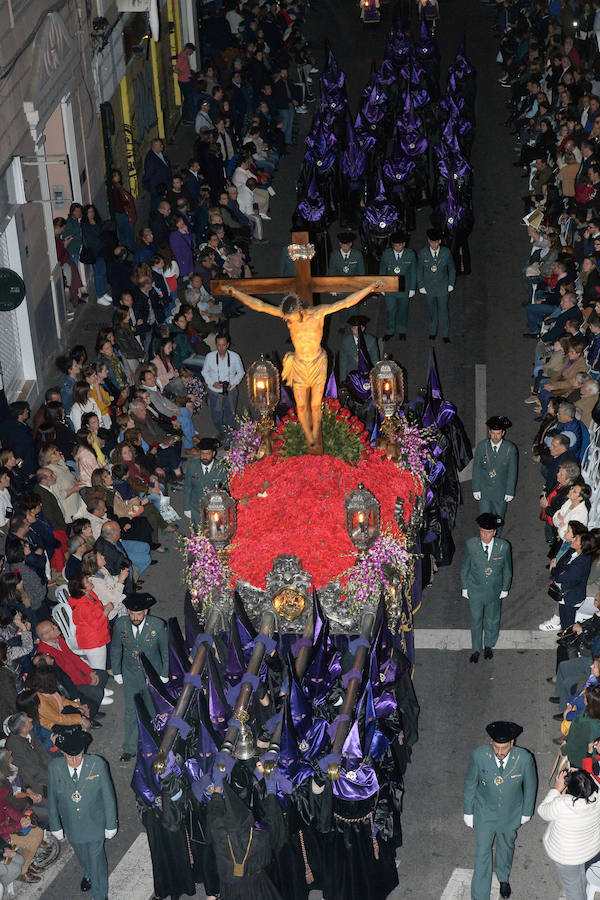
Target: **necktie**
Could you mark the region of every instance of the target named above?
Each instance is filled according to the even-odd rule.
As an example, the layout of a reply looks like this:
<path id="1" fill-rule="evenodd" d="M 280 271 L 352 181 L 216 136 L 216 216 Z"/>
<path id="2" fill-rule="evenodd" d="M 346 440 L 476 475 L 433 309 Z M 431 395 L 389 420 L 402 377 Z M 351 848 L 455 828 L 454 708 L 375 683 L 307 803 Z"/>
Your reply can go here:
<path id="1" fill-rule="evenodd" d="M 495 454 L 499 453 L 498 452 L 498 446 L 496 445 L 494 445 L 493 448 Z"/>
<path id="2" fill-rule="evenodd" d="M 78 781 L 78 774 L 76 768 L 73 772 L 72 778 L 74 789 L 78 788 L 77 787 Z"/>
<path id="3" fill-rule="evenodd" d="M 399 253 L 395 253 L 395 258 L 397 263 L 398 262 L 400 258 L 400 254 Z"/>

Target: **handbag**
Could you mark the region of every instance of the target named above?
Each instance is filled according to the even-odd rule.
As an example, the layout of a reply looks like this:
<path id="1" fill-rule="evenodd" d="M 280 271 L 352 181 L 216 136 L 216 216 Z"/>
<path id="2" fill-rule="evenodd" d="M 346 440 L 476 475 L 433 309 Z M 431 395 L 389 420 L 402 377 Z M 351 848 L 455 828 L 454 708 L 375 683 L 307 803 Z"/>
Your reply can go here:
<path id="1" fill-rule="evenodd" d="M 548 588 L 548 595 L 554 602 L 560 603 L 564 601 L 564 597 L 562 588 L 557 583 L 551 582 Z"/>

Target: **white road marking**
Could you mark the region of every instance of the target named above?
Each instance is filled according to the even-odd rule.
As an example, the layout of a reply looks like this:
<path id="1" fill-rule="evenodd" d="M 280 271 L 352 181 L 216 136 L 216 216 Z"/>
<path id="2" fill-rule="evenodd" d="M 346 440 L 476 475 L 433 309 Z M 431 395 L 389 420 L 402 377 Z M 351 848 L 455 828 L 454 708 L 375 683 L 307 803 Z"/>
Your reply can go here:
<path id="1" fill-rule="evenodd" d="M 483 364 L 475 365 L 475 444 L 487 437 L 487 428 L 485 424 L 487 417 L 487 367 Z M 464 482 L 472 479 L 472 460 L 459 474 L 459 481 Z"/>
<path id="2" fill-rule="evenodd" d="M 109 877 L 109 895 L 112 900 L 148 900 L 154 893 L 151 857 L 145 831 L 139 835 Z"/>
<path id="3" fill-rule="evenodd" d="M 471 893 L 470 888 L 473 871 L 473 869 L 455 868 L 441 896 L 440 900 L 470 900 Z M 490 900 L 499 900 L 499 884 L 495 875 L 492 875 L 492 886 L 490 896 Z"/>
<path id="4" fill-rule="evenodd" d="M 429 650 L 433 649 L 446 650 L 471 650 L 471 640 L 470 629 L 422 629 L 417 627 L 414 632 L 415 650 Z M 543 632 L 536 630 L 501 630 L 497 644 L 494 650 L 550 650 L 556 648 L 556 632 Z"/>

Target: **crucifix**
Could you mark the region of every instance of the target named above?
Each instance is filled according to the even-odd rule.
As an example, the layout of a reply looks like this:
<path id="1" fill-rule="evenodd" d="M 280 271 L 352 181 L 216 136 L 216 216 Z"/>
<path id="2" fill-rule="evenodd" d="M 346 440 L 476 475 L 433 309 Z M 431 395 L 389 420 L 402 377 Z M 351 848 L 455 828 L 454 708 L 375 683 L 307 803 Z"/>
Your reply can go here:
<path id="1" fill-rule="evenodd" d="M 295 276 L 287 278 L 274 277 L 211 281 L 211 294 L 216 295 L 232 295 L 254 310 L 284 319 L 289 329 L 294 351 L 284 357 L 282 379 L 293 388 L 298 417 L 306 437 L 309 454 L 323 454 L 321 426 L 323 393 L 325 388 L 327 369 L 327 355 L 321 345 L 325 316 L 355 305 L 370 293 L 382 291 L 397 292 L 404 289 L 404 279 L 400 276 L 311 276 L 310 262 L 314 252 L 307 232 L 293 232 L 289 253 L 295 267 Z M 351 294 L 330 304 L 313 306 L 313 293 L 353 291 Z M 249 290 L 263 294 L 285 294 L 282 305 L 275 306 L 249 294 Z"/>

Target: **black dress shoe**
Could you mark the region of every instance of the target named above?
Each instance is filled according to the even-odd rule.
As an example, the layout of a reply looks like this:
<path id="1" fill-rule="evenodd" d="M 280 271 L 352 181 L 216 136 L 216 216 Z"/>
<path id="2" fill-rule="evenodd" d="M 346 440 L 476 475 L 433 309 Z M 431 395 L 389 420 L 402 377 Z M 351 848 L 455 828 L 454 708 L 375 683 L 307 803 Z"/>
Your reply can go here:
<path id="1" fill-rule="evenodd" d="M 101 728 L 102 726 L 103 725 L 99 722 L 95 720 L 92 720 L 90 723 L 91 728 Z"/>
<path id="2" fill-rule="evenodd" d="M 429 340 L 431 341 L 435 341 L 436 337 L 436 335 L 429 334 Z"/>
<path id="3" fill-rule="evenodd" d="M 135 754 L 131 753 L 123 752 L 120 757 L 119 760 L 121 762 L 128 762 L 135 757 Z"/>
<path id="4" fill-rule="evenodd" d="M 479 657 L 479 652 L 473 652 L 470 657 L 470 662 L 473 663 L 478 663 Z"/>
<path id="5" fill-rule="evenodd" d="M 104 718 L 106 715 L 106 713 L 104 712 L 99 711 L 95 713 L 94 718 Z"/>
<path id="6" fill-rule="evenodd" d="M 449 337 L 445 337 L 444 339 L 443 337 L 443 342 L 447 344 L 449 344 L 451 341 Z"/>
<path id="7" fill-rule="evenodd" d="M 385 334 L 383 338 L 383 341 L 386 342 L 392 339 L 393 338 L 393 334 Z"/>
<path id="8" fill-rule="evenodd" d="M 492 648 L 488 647 L 484 647 L 484 658 L 487 659 L 492 659 L 493 657 L 493 653 Z"/>
<path id="9" fill-rule="evenodd" d="M 561 713 L 557 714 L 552 716 L 553 720 L 558 721 L 562 721 L 563 719 L 563 714 Z"/>
<path id="10" fill-rule="evenodd" d="M 512 892 L 511 891 L 511 887 L 509 882 L 500 882 L 500 896 L 505 899 L 510 897 Z"/>
<path id="11" fill-rule="evenodd" d="M 398 339 L 401 341 L 406 341 L 407 338 L 405 333 L 401 333 L 398 335 Z"/>
<path id="12" fill-rule="evenodd" d="M 88 878 L 84 876 L 81 881 L 80 886 L 80 890 L 83 892 L 87 892 L 91 890 L 91 880 Z"/>
<path id="13" fill-rule="evenodd" d="M 558 704 L 559 702 L 559 698 L 555 696 L 552 696 L 548 698 L 550 703 Z"/>

